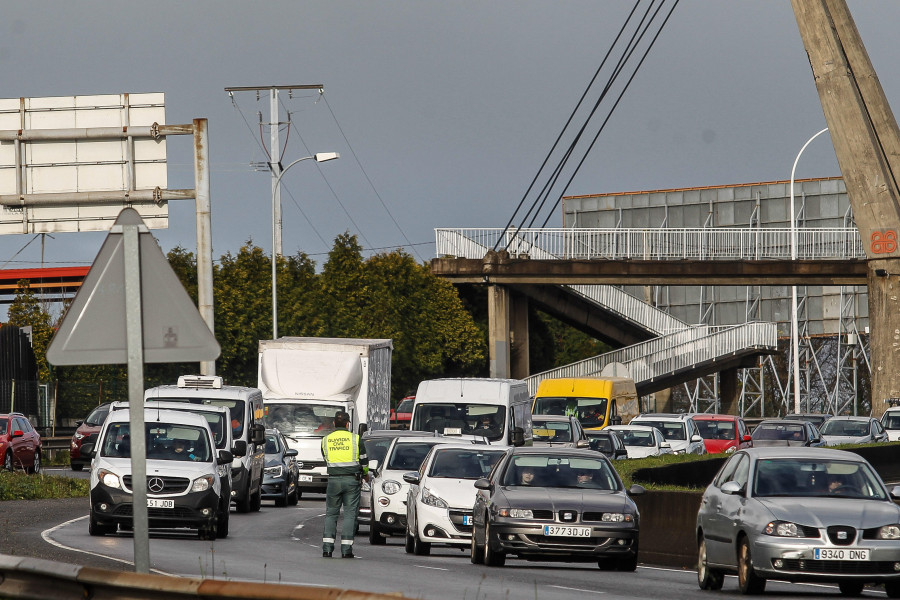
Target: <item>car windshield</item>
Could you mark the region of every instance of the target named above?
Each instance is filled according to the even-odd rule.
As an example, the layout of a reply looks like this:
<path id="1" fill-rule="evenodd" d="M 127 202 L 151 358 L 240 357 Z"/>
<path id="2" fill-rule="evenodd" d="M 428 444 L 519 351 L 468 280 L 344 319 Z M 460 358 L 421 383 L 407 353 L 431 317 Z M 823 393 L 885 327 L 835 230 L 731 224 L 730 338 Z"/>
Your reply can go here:
<path id="1" fill-rule="evenodd" d="M 412 430 L 446 433 L 457 433 L 481 436 L 493 441 L 499 440 L 504 437 L 506 410 L 505 406 L 485 404 L 455 403 L 441 403 L 417 404 L 412 421 Z"/>
<path id="2" fill-rule="evenodd" d="M 591 442 L 592 447 L 596 450 L 606 453 L 612 452 L 613 448 L 612 441 L 607 434 L 593 435 L 588 434 L 588 437 Z"/>
<path id="3" fill-rule="evenodd" d="M 570 422 L 566 421 L 545 421 L 535 418 L 533 421 L 533 441 L 563 442 L 571 442 L 573 438 L 572 430 Z"/>
<path id="4" fill-rule="evenodd" d="M 625 429 L 617 430 L 621 436 L 625 446 L 642 447 L 654 447 L 656 444 L 652 430 Z"/>
<path id="5" fill-rule="evenodd" d="M 85 420 L 84 423 L 89 426 L 98 426 L 102 425 L 109 413 L 110 409 L 110 405 L 104 405 L 96 408 L 91 412 Z"/>
<path id="6" fill-rule="evenodd" d="M 208 412 L 201 409 L 200 411 L 191 410 L 187 404 L 184 409 L 178 408 L 167 408 L 167 410 L 181 410 L 184 412 L 189 412 L 203 416 L 207 421 L 210 427 L 215 445 L 217 449 L 227 449 L 227 443 L 226 416 L 218 412 Z M 156 399 L 148 399 L 144 406 L 152 406 L 151 402 Z"/>
<path id="7" fill-rule="evenodd" d="M 803 425 L 799 423 L 795 424 L 791 423 L 762 423 L 755 428 L 752 434 L 752 440 L 772 440 L 805 441 L 805 429 Z"/>
<path id="8" fill-rule="evenodd" d="M 576 416 L 584 427 L 598 427 L 604 425 L 608 402 L 608 398 L 578 397 L 548 397 L 537 397 L 534 402 L 533 415 L 561 415 Z"/>
<path id="9" fill-rule="evenodd" d="M 333 419 L 336 413 L 342 409 L 338 406 L 309 403 L 280 403 L 265 406 L 263 422 L 267 428 L 274 428 L 279 430 L 287 437 L 299 437 L 306 438 L 310 437 L 321 438 L 334 429 Z"/>
<path id="10" fill-rule="evenodd" d="M 387 459 L 386 469 L 390 470 L 413 471 L 417 471 L 421 466 L 428 452 L 438 441 L 431 442 L 410 442 L 396 443 Z"/>
<path id="11" fill-rule="evenodd" d="M 868 421 L 860 420 L 833 419 L 824 423 L 820 429 L 820 433 L 823 435 L 860 437 L 868 435 L 869 426 Z"/>
<path id="12" fill-rule="evenodd" d="M 505 453 L 505 450 L 463 449 L 454 449 L 436 449 L 428 474 L 429 477 L 463 479 L 475 479 L 486 477 L 491 471 L 493 467 Z"/>
<path id="13" fill-rule="evenodd" d="M 753 484 L 753 495 L 759 497 L 826 496 L 888 500 L 888 496 L 879 478 L 867 464 L 858 462 L 809 458 L 797 459 L 777 458 L 779 459 L 760 459 L 757 463 Z"/>
<path id="14" fill-rule="evenodd" d="M 884 428 L 892 430 L 900 429 L 900 412 L 890 412 L 884 414 L 882 421 Z"/>
<path id="15" fill-rule="evenodd" d="M 712 420 L 696 419 L 695 422 L 702 437 L 707 440 L 734 440 L 736 436 L 734 423 L 730 421 L 716 421 Z"/>
<path id="16" fill-rule="evenodd" d="M 642 419 L 640 421 L 634 420 L 631 424 L 639 424 L 645 426 L 654 427 L 660 431 L 665 439 L 670 440 L 683 441 L 687 439 L 685 426 L 683 423 L 674 421 L 658 421 Z"/>
<path id="17" fill-rule="evenodd" d="M 174 402 L 185 402 L 195 404 L 214 406 L 220 406 L 228 408 L 232 429 L 234 439 L 238 439 L 243 435 L 245 408 L 246 404 L 244 400 L 236 399 L 207 398 L 195 397 L 184 398 L 180 397 L 167 397 L 162 396 L 145 399 L 148 402 L 154 400 Z"/>
<path id="18" fill-rule="evenodd" d="M 280 436 L 273 434 L 266 433 L 265 437 L 266 441 L 265 446 L 265 454 L 277 454 L 282 450 L 282 446 Z"/>
<path id="19" fill-rule="evenodd" d="M 396 413 L 411 413 L 413 408 L 414 402 L 413 400 L 403 400 L 396 409 Z"/>
<path id="20" fill-rule="evenodd" d="M 505 486 L 564 488 L 589 488 L 603 490 L 618 490 L 619 486 L 616 476 L 606 460 L 602 458 L 572 457 L 556 455 L 527 454 L 513 457 L 506 466 L 502 481 Z"/>
<path id="21" fill-rule="evenodd" d="M 208 462 L 212 460 L 212 452 L 206 430 L 199 427 L 175 423 L 166 423 L 154 421 L 145 424 L 146 458 L 150 460 L 170 460 Z M 130 422 L 112 423 L 107 429 L 101 445 L 101 456 L 116 458 L 131 458 Z"/>
<path id="22" fill-rule="evenodd" d="M 377 460 L 379 464 L 382 464 L 384 459 L 391 444 L 395 438 L 391 437 L 376 437 L 374 438 L 367 438 L 364 440 L 367 456 L 370 462 L 373 460 Z"/>

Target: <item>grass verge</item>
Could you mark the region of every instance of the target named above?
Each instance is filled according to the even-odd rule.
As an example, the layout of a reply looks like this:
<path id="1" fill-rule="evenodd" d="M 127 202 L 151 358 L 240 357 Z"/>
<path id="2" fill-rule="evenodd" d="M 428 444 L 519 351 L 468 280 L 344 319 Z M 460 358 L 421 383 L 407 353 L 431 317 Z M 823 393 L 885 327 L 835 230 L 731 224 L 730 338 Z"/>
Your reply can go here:
<path id="1" fill-rule="evenodd" d="M 713 459 L 721 459 L 724 455 L 720 454 L 690 455 L 677 455 L 669 454 L 660 456 L 643 458 L 611 461 L 623 482 L 627 488 L 636 483 L 649 490 L 692 491 L 696 492 L 697 488 L 682 486 L 661 485 L 651 484 L 643 482 L 634 482 L 632 476 L 637 469 L 657 467 L 680 463 L 695 462 Z"/>
<path id="2" fill-rule="evenodd" d="M 16 472 L 0 471 L 0 501 L 13 500 L 27 500 L 87 497 L 89 493 L 89 480 L 39 474 L 40 475 L 29 475 L 22 472 Z"/>

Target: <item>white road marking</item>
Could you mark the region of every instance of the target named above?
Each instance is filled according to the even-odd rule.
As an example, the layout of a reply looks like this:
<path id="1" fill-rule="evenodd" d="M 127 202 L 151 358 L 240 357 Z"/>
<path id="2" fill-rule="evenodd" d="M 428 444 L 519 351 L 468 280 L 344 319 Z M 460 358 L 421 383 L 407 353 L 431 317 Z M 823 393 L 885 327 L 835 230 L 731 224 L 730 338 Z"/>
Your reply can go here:
<path id="1" fill-rule="evenodd" d="M 550 587 L 565 590 L 587 593 L 601 594 L 605 594 L 605 592 L 601 591 L 584 589 L 571 587 L 551 585 Z"/>
<path id="2" fill-rule="evenodd" d="M 449 569 L 447 568 L 443 568 L 431 566 L 419 565 L 413 565 L 414 567 L 419 568 L 436 570 L 449 571 Z"/>
<path id="3" fill-rule="evenodd" d="M 134 566 L 134 562 L 102 554 L 64 545 L 50 538 L 50 535 L 57 530 L 70 524 L 89 518 L 89 514 L 85 516 L 70 520 L 62 523 L 52 528 L 43 531 L 41 535 L 46 542 L 59 548 L 71 551 L 99 557 L 123 563 L 124 564 Z M 156 569 L 150 569 L 151 572 L 169 576 L 172 576 L 172 574 Z"/>

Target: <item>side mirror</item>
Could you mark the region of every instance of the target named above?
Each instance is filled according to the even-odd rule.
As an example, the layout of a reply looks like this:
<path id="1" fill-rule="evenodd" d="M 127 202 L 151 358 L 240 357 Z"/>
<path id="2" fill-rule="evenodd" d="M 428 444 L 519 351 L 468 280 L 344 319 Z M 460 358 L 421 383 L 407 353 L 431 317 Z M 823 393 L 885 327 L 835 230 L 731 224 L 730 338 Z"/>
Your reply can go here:
<path id="1" fill-rule="evenodd" d="M 231 451 L 225 450 L 219 450 L 217 458 L 217 465 L 223 465 L 230 464 L 233 460 L 234 457 Z"/>
<path id="2" fill-rule="evenodd" d="M 486 478 L 479 478 L 474 483 L 474 487 L 477 489 L 490 491 L 493 486 L 490 480 Z"/>
<path id="3" fill-rule="evenodd" d="M 24 432 L 21 430 L 14 430 L 12 433 L 12 438 L 15 438 L 24 436 Z"/>
<path id="4" fill-rule="evenodd" d="M 512 445 L 516 447 L 520 447 L 525 445 L 524 430 L 520 427 L 515 427 L 511 429 Z"/>
<path id="5" fill-rule="evenodd" d="M 409 472 L 403 474 L 403 480 L 408 483 L 414 485 L 418 485 L 420 481 L 419 472 Z"/>
<path id="6" fill-rule="evenodd" d="M 617 457 L 626 457 L 627 459 L 627 450 L 623 448 L 620 448 L 615 450 L 614 456 Z"/>
<path id="7" fill-rule="evenodd" d="M 378 469 L 379 463 L 378 459 L 371 459 L 368 464 L 370 471 L 374 471 Z"/>
<path id="8" fill-rule="evenodd" d="M 609 418 L 610 424 L 616 425 L 620 425 L 622 424 L 622 420 L 621 416 L 617 415 L 614 415 Z"/>
<path id="9" fill-rule="evenodd" d="M 695 435 L 691 437 L 691 442 L 702 442 L 703 440 L 703 438 L 699 435 Z"/>
<path id="10" fill-rule="evenodd" d="M 590 448 L 590 442 L 586 440 L 578 440 L 575 445 L 576 448 Z"/>
<path id="11" fill-rule="evenodd" d="M 368 432 L 368 427 L 366 423 L 360 423 L 358 427 L 358 435 L 363 435 L 367 430 Z"/>
<path id="12" fill-rule="evenodd" d="M 663 442 L 660 444 L 660 448 L 671 448 L 671 444 L 670 443 L 666 441 L 667 442 Z"/>
<path id="13" fill-rule="evenodd" d="M 81 420 L 77 420 L 75 423 L 76 428 L 82 425 L 83 423 L 83 421 Z"/>
<path id="14" fill-rule="evenodd" d="M 632 496 L 643 495 L 646 491 L 643 486 L 637 484 L 633 484 L 628 490 L 628 494 Z"/>
<path id="15" fill-rule="evenodd" d="M 748 434 L 743 436 L 742 439 L 743 442 L 752 442 L 752 436 Z"/>
<path id="16" fill-rule="evenodd" d="M 893 486 L 890 490 L 890 495 L 891 497 L 896 499 L 900 499 L 900 486 Z"/>
<path id="17" fill-rule="evenodd" d="M 285 453 L 286 458 L 287 457 L 291 457 L 296 456 L 298 455 L 298 451 L 295 449 L 287 449 Z"/>
<path id="18" fill-rule="evenodd" d="M 730 495 L 738 495 L 742 494 L 743 490 L 743 486 L 738 483 L 734 481 L 729 481 L 722 485 L 721 490 L 724 493 Z"/>
<path id="19" fill-rule="evenodd" d="M 241 457 L 246 456 L 247 452 L 247 445 L 246 441 L 242 440 L 238 440 L 233 443 L 234 444 L 231 451 L 234 457 Z"/>
<path id="20" fill-rule="evenodd" d="M 94 443 L 92 442 L 82 443 L 80 450 L 81 455 L 88 458 L 93 458 L 94 454 Z"/>
<path id="21" fill-rule="evenodd" d="M 254 423 L 256 424 L 251 425 L 250 432 L 250 438 L 251 443 L 256 444 L 265 444 L 265 429 L 263 425 L 258 423 Z"/>

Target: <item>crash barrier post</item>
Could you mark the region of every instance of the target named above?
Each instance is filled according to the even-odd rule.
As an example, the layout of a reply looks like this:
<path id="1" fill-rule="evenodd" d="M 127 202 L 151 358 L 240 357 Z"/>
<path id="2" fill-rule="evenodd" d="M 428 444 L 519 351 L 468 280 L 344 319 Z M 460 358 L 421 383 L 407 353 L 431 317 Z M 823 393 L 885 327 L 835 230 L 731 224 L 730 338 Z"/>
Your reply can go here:
<path id="1" fill-rule="evenodd" d="M 352 590 L 284 584 L 260 583 L 191 578 L 117 571 L 81 566 L 38 559 L 0 554 L 0 598 L 43 600 L 49 598 L 90 598 L 94 600 L 116 599 L 143 600 L 195 600 L 199 598 L 221 600 L 395 600 L 406 597 L 399 594 L 383 594 Z"/>

